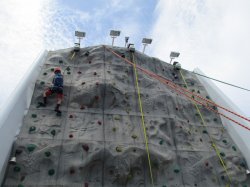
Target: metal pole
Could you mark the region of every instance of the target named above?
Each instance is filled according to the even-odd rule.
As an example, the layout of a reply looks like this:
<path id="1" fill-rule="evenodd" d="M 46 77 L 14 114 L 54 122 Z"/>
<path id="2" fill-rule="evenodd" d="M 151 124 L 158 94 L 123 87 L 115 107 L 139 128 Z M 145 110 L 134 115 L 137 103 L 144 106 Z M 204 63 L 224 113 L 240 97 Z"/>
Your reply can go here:
<path id="1" fill-rule="evenodd" d="M 171 65 L 171 63 L 174 58 L 171 58 L 170 63 Z"/>
<path id="2" fill-rule="evenodd" d="M 146 44 L 144 44 L 143 53 L 144 54 L 146 46 L 148 45 Z"/>
<path id="3" fill-rule="evenodd" d="M 114 45 L 114 41 L 115 37 L 112 37 L 112 47 Z"/>

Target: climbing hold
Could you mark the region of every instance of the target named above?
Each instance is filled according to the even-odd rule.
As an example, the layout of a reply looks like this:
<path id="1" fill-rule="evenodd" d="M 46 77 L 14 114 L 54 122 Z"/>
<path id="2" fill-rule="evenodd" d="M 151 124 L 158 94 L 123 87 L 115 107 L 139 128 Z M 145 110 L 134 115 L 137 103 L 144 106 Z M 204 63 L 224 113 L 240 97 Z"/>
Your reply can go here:
<path id="1" fill-rule="evenodd" d="M 70 68 L 68 67 L 65 69 L 68 71 L 70 71 Z"/>
<path id="2" fill-rule="evenodd" d="M 192 96 L 193 100 L 195 98 L 193 94 Z"/>
<path id="3" fill-rule="evenodd" d="M 99 96 L 95 96 L 95 99 L 98 100 L 99 98 Z"/>
<path id="4" fill-rule="evenodd" d="M 50 157 L 51 156 L 51 152 L 49 151 L 47 151 L 44 153 L 46 157 Z"/>
<path id="5" fill-rule="evenodd" d="M 207 134 L 207 130 L 203 130 L 203 134 Z"/>
<path id="6" fill-rule="evenodd" d="M 95 73 L 94 71 L 93 75 L 97 75 L 96 71 Z"/>
<path id="7" fill-rule="evenodd" d="M 70 133 L 69 138 L 73 138 L 73 135 L 71 134 Z"/>
<path id="8" fill-rule="evenodd" d="M 91 64 L 91 61 L 89 61 L 89 64 Z"/>
<path id="9" fill-rule="evenodd" d="M 86 84 L 84 83 L 86 82 L 82 82 L 82 85 Z"/>
<path id="10" fill-rule="evenodd" d="M 208 99 L 210 99 L 210 97 L 208 96 L 205 97 Z"/>
<path id="11" fill-rule="evenodd" d="M 50 169 L 48 172 L 49 177 L 50 176 L 53 176 L 55 174 L 55 170 L 54 169 Z"/>
<path id="12" fill-rule="evenodd" d="M 226 144 L 227 142 L 228 141 L 224 139 L 223 142 L 224 143 Z"/>
<path id="13" fill-rule="evenodd" d="M 195 113 L 195 116 L 199 116 L 199 114 L 197 113 Z"/>
<path id="14" fill-rule="evenodd" d="M 71 175 L 75 174 L 75 170 L 72 166 L 72 168 L 70 168 L 69 172 Z"/>
<path id="15" fill-rule="evenodd" d="M 53 72 L 54 72 L 54 68 L 49 69 Z"/>
<path id="16" fill-rule="evenodd" d="M 36 128 L 35 126 L 31 126 L 29 129 L 29 133 L 33 132 L 37 129 Z"/>
<path id="17" fill-rule="evenodd" d="M 47 75 L 46 71 L 45 73 L 44 71 L 43 75 Z"/>
<path id="18" fill-rule="evenodd" d="M 177 106 L 176 109 L 177 112 L 179 110 Z"/>
<path id="19" fill-rule="evenodd" d="M 19 149 L 16 150 L 16 155 L 20 155 L 23 151 Z"/>
<path id="20" fill-rule="evenodd" d="M 84 105 L 81 105 L 80 109 L 83 110 L 85 109 Z"/>
<path id="21" fill-rule="evenodd" d="M 193 90 L 192 88 L 192 92 L 195 92 L 194 88 Z"/>
<path id="22" fill-rule="evenodd" d="M 99 82 L 96 82 L 97 87 L 99 84 Z"/>
<path id="23" fill-rule="evenodd" d="M 200 138 L 200 142 L 203 142 L 202 138 Z"/>
<path id="24" fill-rule="evenodd" d="M 43 85 L 46 83 L 43 81 L 41 81 L 40 84 Z"/>
<path id="25" fill-rule="evenodd" d="M 235 152 L 237 150 L 236 147 L 237 146 L 232 146 L 232 148 Z"/>
<path id="26" fill-rule="evenodd" d="M 83 72 L 79 71 L 78 70 L 78 74 L 81 74 Z"/>
<path id="27" fill-rule="evenodd" d="M 67 74 L 71 74 L 72 73 L 68 71 Z"/>
<path id="28" fill-rule="evenodd" d="M 98 121 L 98 124 L 101 125 L 103 123 L 100 121 Z"/>
<path id="29" fill-rule="evenodd" d="M 175 173 L 179 173 L 180 171 L 180 170 L 177 166 L 174 170 Z"/>
<path id="30" fill-rule="evenodd" d="M 197 93 L 200 94 L 200 91 L 198 89 Z"/>
<path id="31" fill-rule="evenodd" d="M 59 63 L 62 64 L 63 62 L 63 60 L 59 60 Z"/>
<path id="32" fill-rule="evenodd" d="M 84 184 L 84 187 L 88 187 L 88 183 L 86 181 Z"/>
<path id="33" fill-rule="evenodd" d="M 213 121 L 216 122 L 217 120 L 217 118 L 214 118 Z"/>
<path id="34" fill-rule="evenodd" d="M 37 114 L 32 114 L 31 116 L 32 118 L 36 118 L 37 116 Z"/>
<path id="35" fill-rule="evenodd" d="M 21 168 L 19 166 L 15 166 L 13 169 L 15 173 L 16 171 L 16 173 L 21 171 Z"/>
<path id="36" fill-rule="evenodd" d="M 225 153 L 224 152 L 220 152 L 220 154 L 223 158 L 225 155 Z"/>
<path id="37" fill-rule="evenodd" d="M 209 165 L 209 163 L 207 162 L 205 164 L 207 168 Z"/>
<path id="38" fill-rule="evenodd" d="M 122 152 L 122 148 L 119 146 L 117 146 L 116 149 L 117 152 Z"/>
<path id="39" fill-rule="evenodd" d="M 191 82 L 191 85 L 194 86 L 194 82 Z"/>
<path id="40" fill-rule="evenodd" d="M 114 132 L 116 132 L 116 127 L 113 127 L 112 130 Z"/>
<path id="41" fill-rule="evenodd" d="M 83 144 L 82 147 L 87 153 L 89 149 L 89 146 L 87 144 Z"/>
<path id="42" fill-rule="evenodd" d="M 185 86 L 184 84 L 184 88 L 187 88 L 186 84 Z"/>
<path id="43" fill-rule="evenodd" d="M 221 178 L 223 181 L 225 179 L 224 175 L 222 175 Z"/>
<path id="44" fill-rule="evenodd" d="M 133 134 L 131 137 L 134 139 L 138 138 L 137 137 L 137 135 Z"/>
<path id="45" fill-rule="evenodd" d="M 69 118 L 73 118 L 73 117 L 72 113 L 70 116 L 69 114 Z"/>
<path id="46" fill-rule="evenodd" d="M 34 144 L 28 144 L 27 146 L 27 150 L 30 152 L 34 151 L 36 147 L 36 145 Z"/>
<path id="47" fill-rule="evenodd" d="M 50 132 L 52 136 L 55 136 L 56 135 L 56 131 L 53 129 L 54 130 L 50 130 L 52 131 Z"/>
<path id="48" fill-rule="evenodd" d="M 160 140 L 159 143 L 161 146 L 163 144 L 163 140 Z"/>
<path id="49" fill-rule="evenodd" d="M 120 120 L 120 116 L 116 115 L 114 116 L 114 120 Z"/>

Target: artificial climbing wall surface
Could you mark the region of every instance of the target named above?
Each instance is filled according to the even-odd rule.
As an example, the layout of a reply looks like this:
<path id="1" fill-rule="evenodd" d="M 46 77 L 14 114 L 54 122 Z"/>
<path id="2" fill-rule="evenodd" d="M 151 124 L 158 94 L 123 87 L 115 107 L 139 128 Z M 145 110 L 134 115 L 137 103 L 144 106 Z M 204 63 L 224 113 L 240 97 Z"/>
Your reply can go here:
<path id="1" fill-rule="evenodd" d="M 153 183 L 150 174 L 144 134 L 139 106 L 134 68 L 122 59 L 115 56 L 103 46 L 95 46 L 81 49 L 78 53 L 74 54 L 73 48 L 49 52 L 45 63 L 38 78 L 29 110 L 17 139 L 14 144 L 12 154 L 16 154 L 18 164 L 14 165 L 9 164 L 3 186 L 31 186 L 42 187 L 47 186 L 92 187 L 147 187 L 151 186 L 164 187 L 189 187 L 193 186 L 212 187 L 220 187 L 228 185 L 238 187 L 247 187 L 250 183 L 245 173 L 246 167 L 244 159 L 236 146 L 224 128 L 218 115 L 212 113 L 201 106 L 198 106 L 205 122 L 201 120 L 199 113 L 191 101 L 161 83 L 138 70 L 138 83 L 140 88 L 142 104 L 145 117 L 145 130 L 147 134 L 150 159 L 152 169 Z M 185 84 L 178 72 L 174 72 L 172 65 L 136 52 L 133 60 L 140 66 L 166 78 L 204 97 L 209 98 L 204 87 L 191 72 L 181 70 L 187 83 Z M 63 116 L 57 116 L 54 110 L 56 102 L 56 96 L 49 97 L 47 107 L 41 107 L 38 103 L 42 101 L 42 94 L 46 87 L 50 87 L 53 76 L 53 71 L 55 67 L 61 67 L 64 77 L 64 98 L 61 108 Z M 114 47 L 113 50 L 131 61 L 133 56 L 127 49 Z M 219 154 L 225 164 L 224 168 L 220 159 L 213 148 L 212 143 L 216 144 Z"/>

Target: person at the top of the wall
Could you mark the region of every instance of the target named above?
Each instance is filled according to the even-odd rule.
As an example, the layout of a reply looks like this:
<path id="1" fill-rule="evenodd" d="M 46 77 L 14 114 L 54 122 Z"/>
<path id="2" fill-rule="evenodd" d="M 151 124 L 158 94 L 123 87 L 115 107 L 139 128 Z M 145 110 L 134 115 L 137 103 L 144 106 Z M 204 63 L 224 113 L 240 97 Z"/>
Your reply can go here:
<path id="1" fill-rule="evenodd" d="M 57 94 L 57 104 L 55 110 L 57 113 L 61 114 L 61 111 L 59 109 L 60 106 L 63 98 L 63 75 L 61 73 L 61 69 L 58 67 L 54 69 L 54 74 L 55 74 L 52 82 L 53 84 L 54 85 L 50 87 L 44 91 L 43 96 L 43 105 L 46 106 L 47 102 L 47 97 L 55 93 Z"/>

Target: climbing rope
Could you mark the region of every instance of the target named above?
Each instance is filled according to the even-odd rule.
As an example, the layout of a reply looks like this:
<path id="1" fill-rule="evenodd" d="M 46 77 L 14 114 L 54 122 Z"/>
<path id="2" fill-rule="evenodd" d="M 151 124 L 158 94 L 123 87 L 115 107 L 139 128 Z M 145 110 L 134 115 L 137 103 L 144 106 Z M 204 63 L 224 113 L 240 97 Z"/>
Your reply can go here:
<path id="1" fill-rule="evenodd" d="M 132 61 L 134 62 L 133 64 L 135 75 L 136 85 L 138 97 L 139 105 L 141 116 L 142 125 L 144 134 L 146 150 L 148 159 L 149 171 L 150 171 L 151 183 L 153 187 L 154 187 L 154 182 L 153 178 L 152 169 L 151 163 L 149 150 L 148 145 L 148 141 L 145 125 L 144 115 L 140 93 L 140 88 L 138 82 L 138 78 L 136 62 L 134 58 L 134 54 L 132 53 L 131 52 L 132 56 Z"/>
<path id="2" fill-rule="evenodd" d="M 194 74 L 207 78 L 221 83 L 231 86 L 241 89 L 246 91 L 250 91 L 250 90 L 242 87 L 240 87 L 236 85 L 231 84 L 223 81 L 221 81 L 217 79 L 212 78 L 198 73 L 197 72 L 193 72 Z"/>
<path id="3" fill-rule="evenodd" d="M 76 53 L 74 52 L 71 57 L 71 61 L 73 59 Z"/>
<path id="4" fill-rule="evenodd" d="M 227 186 L 225 187 L 230 186 L 231 181 L 231 177 L 228 172 L 228 169 L 223 159 L 220 154 L 220 152 L 213 138 L 208 134 L 209 137 L 212 143 L 212 147 L 213 147 L 217 155 L 224 170 L 229 180 L 229 184 L 225 185 Z M 202 124 L 204 128 L 206 128 L 205 121 L 201 112 L 197 104 L 193 101 L 191 102 L 194 104 L 197 111 L 202 121 Z M 181 70 L 179 71 L 183 81 L 187 88 L 188 88 L 188 86 L 184 77 Z"/>
<path id="5" fill-rule="evenodd" d="M 142 71 L 146 74 L 154 78 L 167 85 L 176 91 L 184 95 L 190 99 L 206 107 L 206 108 L 219 114 L 240 126 L 245 128 L 246 129 L 250 130 L 250 128 L 244 125 L 239 123 L 223 114 L 212 109 L 205 104 L 200 102 L 188 95 L 186 93 L 192 94 L 192 96 L 196 96 L 201 99 L 206 101 L 217 106 L 219 106 L 213 102 L 204 98 L 185 89 L 179 86 L 167 79 L 154 73 L 150 71 L 140 67 L 141 66 L 136 65 L 137 69 L 141 70 Z M 133 65 L 133 63 L 126 59 L 121 57 L 120 55 L 111 50 L 112 49 L 107 48 L 107 50 L 108 50 L 116 56 L 122 59 L 128 63 L 132 65 Z M 223 109 L 225 109 L 229 112 L 248 121 L 250 121 L 250 120 L 240 115 L 225 108 L 220 106 Z M 180 91 L 181 90 L 185 92 L 184 93 Z M 180 90 L 178 90 L 179 88 Z"/>

